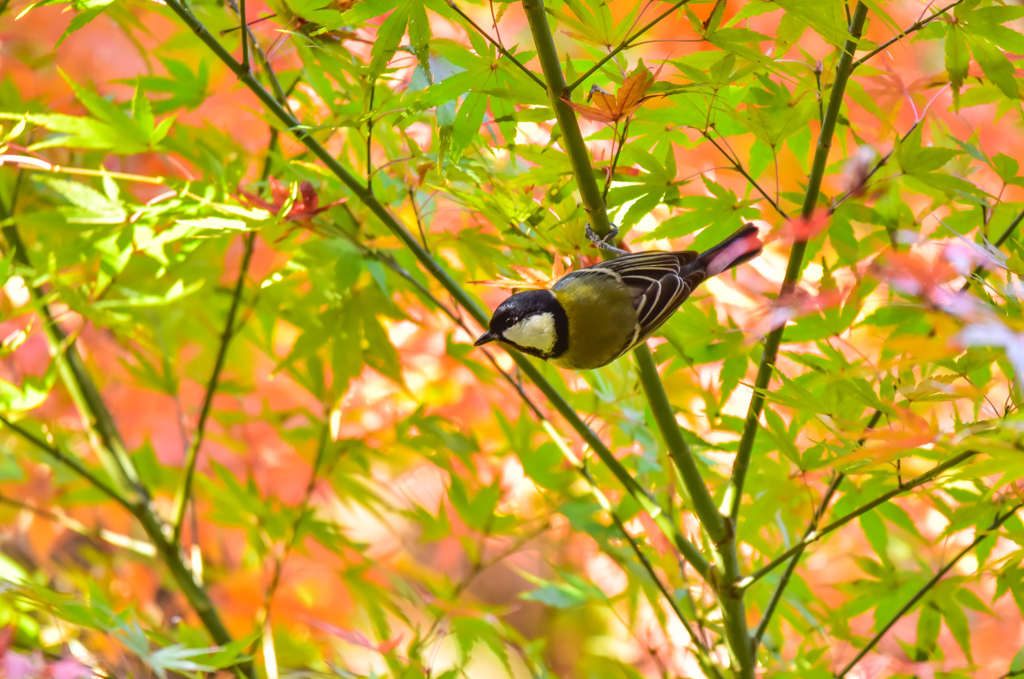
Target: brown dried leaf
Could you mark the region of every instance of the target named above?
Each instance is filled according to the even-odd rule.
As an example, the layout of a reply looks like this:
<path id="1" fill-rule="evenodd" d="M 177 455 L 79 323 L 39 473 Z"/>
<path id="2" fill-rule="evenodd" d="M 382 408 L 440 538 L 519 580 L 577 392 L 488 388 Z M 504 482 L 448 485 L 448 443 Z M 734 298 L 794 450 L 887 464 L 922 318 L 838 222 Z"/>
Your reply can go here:
<path id="1" fill-rule="evenodd" d="M 633 114 L 648 98 L 646 94 L 655 81 L 657 75 L 652 73 L 643 65 L 636 68 L 626 79 L 614 96 L 595 84 L 588 95 L 588 100 L 592 102 L 590 106 L 572 102 L 566 94 L 562 100 L 586 119 L 607 123 L 615 123 Z"/>

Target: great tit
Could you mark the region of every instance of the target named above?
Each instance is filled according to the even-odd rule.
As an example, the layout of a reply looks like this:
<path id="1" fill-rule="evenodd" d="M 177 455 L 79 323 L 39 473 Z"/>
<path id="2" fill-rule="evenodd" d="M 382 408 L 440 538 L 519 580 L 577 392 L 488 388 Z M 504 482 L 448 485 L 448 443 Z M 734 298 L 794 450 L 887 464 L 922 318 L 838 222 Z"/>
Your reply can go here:
<path id="1" fill-rule="evenodd" d="M 694 251 L 625 253 L 617 258 L 572 272 L 562 277 L 549 289 L 524 291 L 511 296 L 496 309 L 485 332 L 474 342 L 475 347 L 494 341 L 509 345 L 525 353 L 547 360 L 561 368 L 579 370 L 598 368 L 613 361 L 645 340 L 667 320 L 701 282 L 758 256 L 763 251 L 757 228 L 750 223 L 702 254 Z M 595 244 L 611 250 L 620 251 L 595 240 Z"/>

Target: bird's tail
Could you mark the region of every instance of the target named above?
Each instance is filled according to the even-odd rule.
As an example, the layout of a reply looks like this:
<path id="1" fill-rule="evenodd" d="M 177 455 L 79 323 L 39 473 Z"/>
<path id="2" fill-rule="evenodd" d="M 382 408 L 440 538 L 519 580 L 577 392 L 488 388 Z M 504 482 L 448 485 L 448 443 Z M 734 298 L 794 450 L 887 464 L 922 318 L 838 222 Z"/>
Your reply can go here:
<path id="1" fill-rule="evenodd" d="M 741 264 L 761 254 L 763 245 L 758 236 L 758 228 L 750 223 L 746 225 L 717 245 L 702 253 L 696 261 L 703 264 L 709 278 Z"/>

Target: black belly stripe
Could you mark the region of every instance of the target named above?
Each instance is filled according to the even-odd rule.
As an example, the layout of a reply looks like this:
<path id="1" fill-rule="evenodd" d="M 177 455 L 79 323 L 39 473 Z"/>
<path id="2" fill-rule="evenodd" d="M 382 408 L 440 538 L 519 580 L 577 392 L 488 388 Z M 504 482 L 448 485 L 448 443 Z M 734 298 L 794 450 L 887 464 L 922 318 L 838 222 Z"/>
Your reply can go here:
<path id="1" fill-rule="evenodd" d="M 557 300 L 556 295 L 556 302 L 553 307 L 552 311 L 555 325 L 555 333 L 556 341 L 550 353 L 546 358 L 556 358 L 564 354 L 569 349 L 569 339 L 570 331 L 568 318 L 564 308 Z"/>

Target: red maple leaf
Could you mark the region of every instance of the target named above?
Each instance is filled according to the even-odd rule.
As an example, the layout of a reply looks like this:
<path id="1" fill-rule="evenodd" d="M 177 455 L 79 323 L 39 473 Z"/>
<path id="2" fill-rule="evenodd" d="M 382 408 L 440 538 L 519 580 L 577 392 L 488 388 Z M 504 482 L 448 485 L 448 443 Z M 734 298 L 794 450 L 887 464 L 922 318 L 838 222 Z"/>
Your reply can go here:
<path id="1" fill-rule="evenodd" d="M 348 200 L 343 198 L 323 206 L 319 206 L 319 196 L 316 190 L 309 181 L 302 181 L 298 187 L 298 196 L 284 217 L 285 221 L 290 222 L 298 221 L 303 222 L 309 221 L 321 213 Z M 276 215 L 281 212 L 291 195 L 291 187 L 283 184 L 274 177 L 270 177 L 269 182 L 272 200 L 269 202 L 254 194 L 239 188 L 236 194 L 251 205 L 265 210 Z"/>

